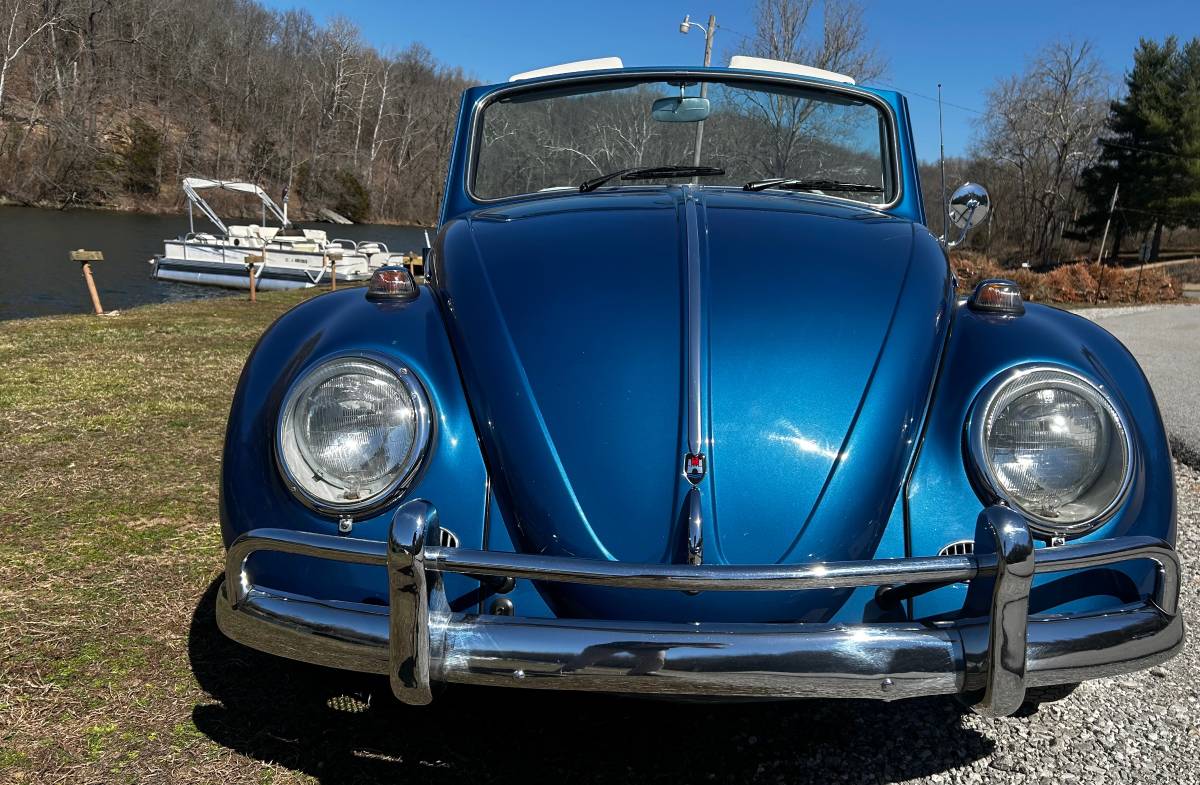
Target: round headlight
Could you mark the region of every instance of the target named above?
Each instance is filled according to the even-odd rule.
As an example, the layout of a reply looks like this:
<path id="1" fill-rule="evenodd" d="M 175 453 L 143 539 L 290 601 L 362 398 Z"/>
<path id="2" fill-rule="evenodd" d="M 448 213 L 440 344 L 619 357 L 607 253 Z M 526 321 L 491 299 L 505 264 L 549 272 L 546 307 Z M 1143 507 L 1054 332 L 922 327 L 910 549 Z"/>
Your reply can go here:
<path id="1" fill-rule="evenodd" d="M 428 442 L 430 423 L 428 407 L 423 389 L 408 369 L 361 356 L 333 358 L 315 366 L 295 382 L 285 398 L 279 421 L 277 451 L 281 471 L 289 487 L 310 505 L 327 512 L 344 513 L 363 509 L 390 496 L 412 475 Z"/>
<path id="2" fill-rule="evenodd" d="M 1105 520 L 1123 498 L 1131 476 L 1131 447 L 1128 432 L 1115 406 L 1097 385 L 1066 369 L 1041 366 L 1020 368 L 993 381 L 978 398 L 969 425 L 970 453 L 977 472 L 994 494 L 1022 512 L 1035 530 L 1052 535 L 1074 535 L 1086 532 Z"/>

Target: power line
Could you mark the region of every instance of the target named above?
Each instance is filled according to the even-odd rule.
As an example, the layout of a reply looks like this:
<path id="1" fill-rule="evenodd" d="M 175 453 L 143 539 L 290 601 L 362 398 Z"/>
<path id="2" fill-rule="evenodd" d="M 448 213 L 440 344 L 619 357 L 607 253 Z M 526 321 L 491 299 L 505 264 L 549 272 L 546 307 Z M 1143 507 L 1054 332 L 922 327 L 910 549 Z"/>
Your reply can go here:
<path id="1" fill-rule="evenodd" d="M 1200 155 L 1189 155 L 1156 150 L 1139 146 L 1129 145 L 1109 140 L 1102 139 L 1098 139 L 1097 143 L 1104 146 L 1117 147 L 1133 151 L 1175 158 L 1190 160 L 1200 160 Z"/>
<path id="2" fill-rule="evenodd" d="M 716 26 L 718 30 L 724 30 L 737 35 L 744 39 L 748 39 L 752 37 L 740 31 L 730 27 L 722 23 L 718 23 Z"/>
<path id="3" fill-rule="evenodd" d="M 1147 210 L 1121 206 L 1117 206 L 1117 211 L 1122 212 L 1135 213 L 1150 216 L 1157 218 L 1175 220 L 1182 222 L 1196 219 L 1194 215 L 1164 211 Z"/>
<path id="4" fill-rule="evenodd" d="M 878 86 L 908 95 L 915 96 L 934 103 L 938 103 L 938 99 L 918 92 L 881 82 L 875 82 Z M 943 105 L 954 108 L 982 116 L 988 113 L 977 109 L 945 101 Z"/>

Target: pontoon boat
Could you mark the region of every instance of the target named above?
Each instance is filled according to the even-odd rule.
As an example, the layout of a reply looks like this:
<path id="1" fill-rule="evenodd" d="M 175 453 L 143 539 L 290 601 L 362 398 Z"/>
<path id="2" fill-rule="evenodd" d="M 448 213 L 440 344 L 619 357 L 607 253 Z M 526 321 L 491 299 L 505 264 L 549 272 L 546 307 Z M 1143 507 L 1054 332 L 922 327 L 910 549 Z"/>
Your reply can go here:
<path id="1" fill-rule="evenodd" d="M 326 231 L 294 227 L 288 220 L 285 206 L 282 210 L 259 186 L 249 183 L 197 178 L 184 178 L 183 189 L 188 201 L 189 232 L 182 237 L 165 241 L 165 252 L 151 259 L 155 279 L 238 288 L 249 288 L 248 258 L 255 255 L 255 271 L 259 290 L 306 288 L 329 282 L 335 273 L 338 282 L 364 281 L 373 270 L 401 256 L 393 253 L 381 242 L 328 239 Z M 255 195 L 261 202 L 262 224 L 227 225 L 198 193 L 207 189 L 217 189 Z M 194 222 L 196 208 L 216 227 L 214 232 L 196 232 Z M 278 222 L 278 226 L 268 225 L 268 218 Z"/>

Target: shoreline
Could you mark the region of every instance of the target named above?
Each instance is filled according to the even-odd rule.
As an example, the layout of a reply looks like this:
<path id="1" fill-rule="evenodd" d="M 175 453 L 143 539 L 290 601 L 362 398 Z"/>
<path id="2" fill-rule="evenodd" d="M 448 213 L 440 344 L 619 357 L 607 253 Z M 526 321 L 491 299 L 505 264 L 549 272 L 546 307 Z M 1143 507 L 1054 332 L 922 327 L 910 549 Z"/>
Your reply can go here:
<path id="1" fill-rule="evenodd" d="M 108 204 L 102 205 L 82 203 L 74 203 L 63 205 L 43 200 L 39 202 L 23 202 L 0 193 L 0 208 L 7 207 L 32 209 L 59 212 L 84 211 L 88 212 L 113 213 L 126 215 L 173 216 L 186 215 L 186 206 L 182 205 L 175 209 L 149 209 L 121 204 Z M 377 225 L 403 229 L 430 230 L 435 229 L 435 224 L 415 224 L 383 219 L 374 219 L 368 222 L 356 223 L 351 225 L 364 226 Z M 329 221 L 301 219 L 294 222 L 304 224 L 321 224 L 338 225 Z"/>

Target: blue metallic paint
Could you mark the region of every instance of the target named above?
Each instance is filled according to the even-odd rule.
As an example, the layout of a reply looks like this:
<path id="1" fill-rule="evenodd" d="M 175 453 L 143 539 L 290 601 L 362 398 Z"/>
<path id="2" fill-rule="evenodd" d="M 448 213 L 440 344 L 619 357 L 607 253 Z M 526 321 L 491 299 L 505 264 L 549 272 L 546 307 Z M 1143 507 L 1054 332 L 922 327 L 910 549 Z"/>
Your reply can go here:
<path id="1" fill-rule="evenodd" d="M 405 497 L 432 500 L 443 522 L 466 546 L 648 561 L 680 560 L 683 424 L 685 239 L 680 188 L 640 187 L 588 194 L 534 196 L 481 206 L 465 188 L 471 123 L 477 107 L 505 85 L 469 89 L 464 95 L 431 270 L 434 282 L 410 305 L 373 305 L 352 289 L 316 298 L 286 314 L 264 335 L 244 370 L 230 416 L 220 488 L 224 541 L 260 526 L 335 533 L 338 523 L 301 505 L 280 482 L 271 452 L 280 399 L 298 373 L 331 355 L 365 349 L 385 353 L 410 366 L 426 385 L 437 419 L 429 459 Z M 705 318 L 704 384 L 711 465 L 705 489 L 706 561 L 740 563 L 926 555 L 953 540 L 972 537 L 984 495 L 972 485 L 964 462 L 962 425 L 979 390 L 996 373 L 1031 360 L 1063 364 L 1106 385 L 1130 419 L 1136 444 L 1134 489 L 1116 515 L 1087 538 L 1140 534 L 1175 538 L 1172 466 L 1154 398 L 1137 364 L 1112 336 L 1084 319 L 1033 304 L 1021 318 L 980 315 L 957 303 L 943 252 L 925 228 L 906 104 L 896 93 L 871 90 L 894 113 L 903 195 L 886 213 L 816 196 L 699 188 Z M 511 596 L 524 617 L 558 613 L 623 619 L 710 620 L 873 620 L 888 616 L 873 603 L 873 590 L 688 595 L 560 584 L 551 589 L 519 581 Z M 248 566 L 256 584 L 333 600 L 359 601 L 386 597 L 383 569 L 261 553 Z M 1151 572 L 1136 565 L 1037 579 L 1032 611 L 1101 609 L 1150 592 Z M 977 613 L 960 585 L 915 598 L 911 608 L 918 618 Z M 382 540 L 394 503 L 355 523 L 354 536 Z M 450 596 L 486 607 L 487 595 L 469 578 L 447 575 Z M 624 72 L 692 73 L 702 69 L 628 69 Z"/>
<path id="2" fill-rule="evenodd" d="M 953 302 L 947 266 L 940 249 L 910 222 L 821 198 L 699 189 L 705 339 L 703 385 L 708 406 L 710 467 L 704 483 L 706 562 L 741 563 L 860 559 L 876 555 L 912 451 Z M 435 274 L 452 307 L 449 324 L 490 465 L 497 467 L 497 491 L 520 549 L 530 552 L 638 561 L 681 561 L 680 513 L 689 484 L 680 477 L 680 458 L 687 450 L 683 422 L 683 279 L 687 271 L 682 188 L 545 197 L 510 209 L 493 207 L 448 226 Z M 545 588 L 562 614 L 603 616 L 621 593 L 641 619 L 680 615 L 712 621 L 747 617 L 743 602 L 711 593 L 697 598 L 566 585 Z M 847 593 L 764 596 L 753 604 L 755 620 L 775 621 L 828 613 Z M 828 297 L 843 284 L 849 265 L 872 283 L 845 301 Z M 611 261 L 628 254 L 638 260 L 630 276 L 608 274 Z"/>
<path id="3" fill-rule="evenodd" d="M 960 305 L 944 362 L 942 375 L 919 458 L 908 489 L 911 520 L 912 555 L 930 555 L 950 541 L 974 536 L 973 525 L 956 517 L 956 512 L 969 505 L 981 505 L 986 497 L 974 488 L 966 468 L 963 447 L 963 427 L 971 406 L 988 380 L 1008 369 L 1031 361 L 1063 365 L 1102 385 L 1126 415 L 1133 433 L 1134 483 L 1125 502 L 1111 519 L 1081 539 L 1098 539 L 1139 533 L 1175 541 L 1175 503 L 1173 469 L 1161 418 L 1150 387 L 1135 360 L 1116 338 L 1090 321 L 1055 308 L 1029 303 L 1023 316 L 1011 317 L 982 314 Z M 1151 568 L 1135 563 L 1117 570 L 1093 571 L 1093 581 L 1080 587 L 1058 575 L 1038 578 L 1030 601 L 1039 610 L 1090 610 L 1109 604 L 1129 589 L 1125 574 L 1146 593 L 1153 577 Z M 918 616 L 951 613 L 961 608 L 966 587 L 953 587 L 918 598 L 914 609 Z"/>
<path id="4" fill-rule="evenodd" d="M 228 422 L 221 477 L 221 523 L 226 544 L 250 529 L 277 526 L 324 534 L 337 534 L 337 519 L 310 511 L 285 487 L 275 467 L 273 447 L 279 408 L 286 390 L 302 372 L 332 355 L 364 350 L 388 355 L 411 368 L 424 383 L 435 417 L 429 458 L 408 493 L 437 498 L 447 524 L 462 541 L 482 548 L 486 473 L 478 448 L 474 430 L 437 305 L 427 289 L 411 304 L 368 303 L 361 289 L 346 289 L 316 297 L 285 313 L 262 337 L 243 369 Z M 251 579 L 272 588 L 344 601 L 385 600 L 388 590 L 384 571 L 361 566 L 278 554 L 258 554 L 247 565 Z M 395 505 L 390 505 L 355 521 L 354 536 L 383 541 Z M 475 582 L 456 577 L 456 591 L 462 595 L 475 589 Z"/>

